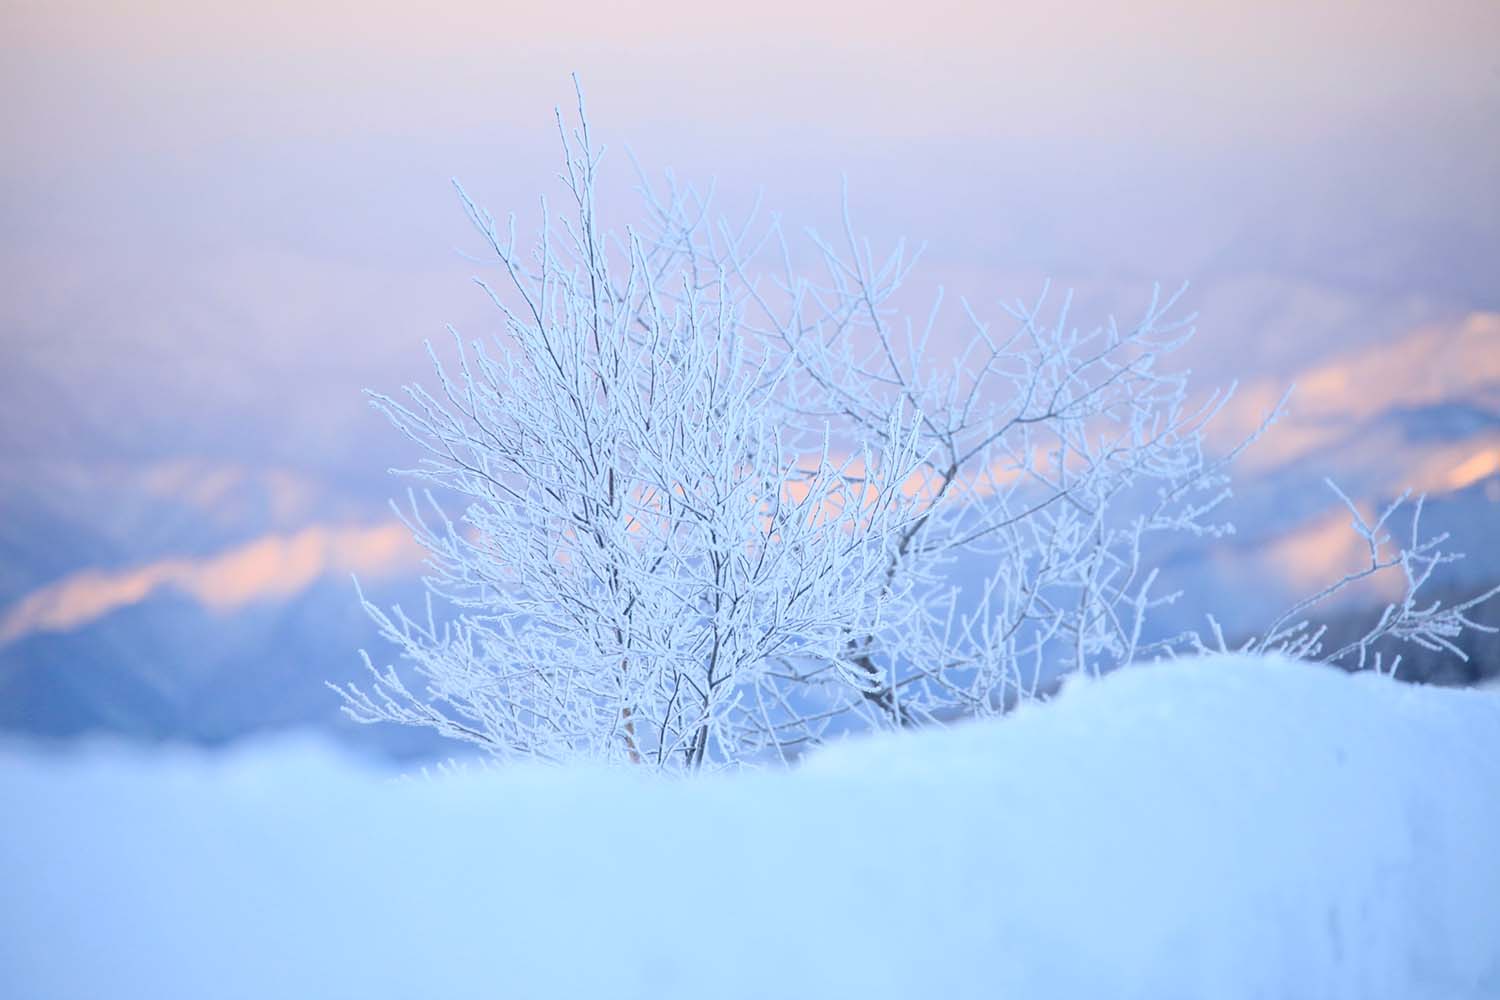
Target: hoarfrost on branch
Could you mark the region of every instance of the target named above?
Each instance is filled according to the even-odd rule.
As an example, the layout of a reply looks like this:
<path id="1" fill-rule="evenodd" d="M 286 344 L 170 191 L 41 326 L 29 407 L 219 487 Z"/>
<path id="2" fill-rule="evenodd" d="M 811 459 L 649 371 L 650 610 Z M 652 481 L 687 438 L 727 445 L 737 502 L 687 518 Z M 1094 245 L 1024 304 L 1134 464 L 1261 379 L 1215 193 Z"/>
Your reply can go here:
<path id="1" fill-rule="evenodd" d="M 558 121 L 564 152 L 565 213 L 543 204 L 539 243 L 519 252 L 513 215 L 503 226 L 459 188 L 461 202 L 504 277 L 499 286 L 479 281 L 504 320 L 503 335 L 466 345 L 455 332 L 453 362 L 428 347 L 438 384 L 372 400 L 424 453 L 403 517 L 428 554 L 427 607 L 420 617 L 363 603 L 405 667 L 369 665 L 370 686 L 339 690 L 353 719 L 427 726 L 503 757 L 591 758 L 689 769 L 787 757 L 836 733 L 1002 712 L 1060 672 L 1102 673 L 1132 661 L 1226 646 L 1219 628 L 1151 639 L 1150 615 L 1178 595 L 1161 587 L 1149 546 L 1154 535 L 1218 536 L 1233 531 L 1218 513 L 1229 492 L 1227 465 L 1258 433 L 1220 456 L 1209 453 L 1204 432 L 1233 390 L 1193 398 L 1171 356 L 1193 333 L 1177 294 L 1154 292 L 1135 321 L 1076 327 L 1070 295 L 1009 304 L 996 321 L 959 302 L 965 342 L 957 353 L 929 351 L 934 331 L 949 320 L 941 292 L 923 316 L 905 315 L 894 301 L 920 255 L 900 246 L 880 257 L 855 233 L 845 199 L 835 239 L 810 231 L 795 249 L 777 218 L 730 224 L 711 215 L 711 198 L 674 180 L 640 184 L 646 223 L 617 235 L 604 231 L 595 206 L 601 157 L 579 103 L 576 131 Z M 1374 646 L 1387 638 L 1450 649 L 1483 595 L 1456 608 L 1422 604 L 1416 595 L 1436 567 L 1455 558 L 1413 524 L 1409 549 L 1366 520 L 1350 502 L 1371 563 L 1292 607 L 1245 647 L 1392 670 Z M 1390 570 L 1405 572 L 1406 592 L 1362 639 L 1328 651 L 1304 615 L 1347 585 Z M 963 593 L 949 573 L 956 562 L 984 567 L 983 583 Z M 442 497 L 467 501 L 458 524 L 445 515 Z"/>

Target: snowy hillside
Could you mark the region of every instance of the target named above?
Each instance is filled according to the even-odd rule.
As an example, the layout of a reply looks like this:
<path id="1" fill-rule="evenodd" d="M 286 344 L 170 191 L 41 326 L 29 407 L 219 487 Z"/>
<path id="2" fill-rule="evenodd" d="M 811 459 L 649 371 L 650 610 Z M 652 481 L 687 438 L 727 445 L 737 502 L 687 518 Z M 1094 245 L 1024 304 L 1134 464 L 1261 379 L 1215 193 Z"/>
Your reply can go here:
<path id="1" fill-rule="evenodd" d="M 0 756 L 1 965 L 10 995 L 34 998 L 823 997 L 1455 998 L 1500 996 L 1500 694 L 1419 687 L 1293 663 L 1221 658 L 1126 670 L 994 723 L 853 742 L 815 755 L 797 769 L 667 782 L 630 772 L 529 769 L 400 781 L 315 746 L 286 744 L 219 757 L 115 750 L 44 759 L 15 750 Z"/>

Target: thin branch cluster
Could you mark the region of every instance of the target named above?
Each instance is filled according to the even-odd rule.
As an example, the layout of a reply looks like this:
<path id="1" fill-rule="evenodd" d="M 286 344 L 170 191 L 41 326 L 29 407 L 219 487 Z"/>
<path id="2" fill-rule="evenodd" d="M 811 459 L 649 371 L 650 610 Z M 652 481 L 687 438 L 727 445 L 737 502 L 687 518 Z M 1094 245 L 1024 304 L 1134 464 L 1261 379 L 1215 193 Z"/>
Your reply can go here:
<path id="1" fill-rule="evenodd" d="M 1424 600 L 1420 593 L 1440 567 L 1461 560 L 1462 554 L 1443 550 L 1448 534 L 1424 536 L 1421 521 L 1425 500 L 1420 495 L 1413 501 L 1409 491 L 1394 499 L 1372 522 L 1334 482 L 1326 482 L 1352 515 L 1351 528 L 1366 547 L 1367 562 L 1290 607 L 1261 633 L 1244 641 L 1237 649 L 1254 653 L 1272 652 L 1395 676 L 1401 664 L 1401 653 L 1390 654 L 1380 646 L 1407 642 L 1422 649 L 1468 659 L 1456 641 L 1469 631 L 1495 633 L 1497 629 L 1474 620 L 1469 613 L 1500 593 L 1500 586 L 1445 607 L 1440 600 Z M 1346 589 L 1378 577 L 1388 578 L 1398 573 L 1400 597 L 1385 606 L 1373 625 L 1357 636 L 1330 650 L 1326 646 L 1327 625 L 1315 627 L 1306 616 L 1315 608 Z M 1196 651 L 1229 651 L 1221 628 L 1210 618 L 1215 646 L 1209 647 L 1196 634 L 1190 637 Z M 1406 545 L 1397 540 L 1388 527 L 1398 513 L 1410 509 Z"/>
<path id="2" fill-rule="evenodd" d="M 480 281 L 505 322 L 492 344 L 455 342 L 456 360 L 444 363 L 429 345 L 438 386 L 373 401 L 424 453 L 403 517 L 430 556 L 425 614 L 364 606 L 400 655 L 401 667 L 369 665 L 371 684 L 339 691 L 353 719 L 427 726 L 501 757 L 588 757 L 678 770 L 788 757 L 837 733 L 1003 712 L 1061 673 L 1099 674 L 1136 660 L 1227 646 L 1220 631 L 1152 637 L 1151 612 L 1179 596 L 1162 588 L 1148 552 L 1155 535 L 1222 536 L 1233 529 L 1217 515 L 1230 490 L 1225 467 L 1257 434 L 1222 456 L 1210 455 L 1203 433 L 1230 393 L 1191 406 L 1185 377 L 1169 360 L 1193 332 L 1176 296 L 1155 293 L 1134 323 L 1076 328 L 1069 297 L 1048 312 L 1047 294 L 1008 306 L 997 324 L 960 302 L 963 348 L 929 352 L 935 331 L 949 337 L 940 295 L 922 319 L 903 315 L 894 300 L 921 253 L 877 255 L 855 233 L 845 201 L 837 240 L 812 232 L 794 249 L 777 219 L 734 226 L 710 216 L 711 198 L 668 178 L 663 188 L 641 180 L 646 225 L 606 234 L 595 213 L 599 159 L 580 102 L 578 130 L 562 126 L 568 211 L 555 217 L 544 202 L 539 244 L 518 252 L 513 217 L 503 227 L 459 189 L 462 204 L 505 277 L 499 287 Z M 1382 528 L 1394 510 L 1369 525 L 1351 503 L 1371 564 L 1294 606 L 1245 647 L 1395 671 L 1374 647 L 1387 638 L 1450 649 L 1482 597 L 1458 607 L 1423 606 L 1416 593 L 1451 555 L 1413 528 L 1410 548 L 1394 545 Z M 1404 571 L 1407 592 L 1360 641 L 1326 652 L 1306 614 L 1364 577 Z M 467 503 L 455 524 L 439 497 Z M 954 570 L 981 572 L 961 587 Z"/>

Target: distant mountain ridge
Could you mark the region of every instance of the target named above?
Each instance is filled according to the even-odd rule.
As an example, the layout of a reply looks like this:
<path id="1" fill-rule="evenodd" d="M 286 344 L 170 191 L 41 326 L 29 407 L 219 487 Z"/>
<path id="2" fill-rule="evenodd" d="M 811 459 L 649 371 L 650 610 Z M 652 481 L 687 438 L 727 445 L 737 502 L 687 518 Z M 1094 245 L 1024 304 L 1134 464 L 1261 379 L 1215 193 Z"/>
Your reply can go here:
<path id="1" fill-rule="evenodd" d="M 327 576 L 289 599 L 253 601 L 229 611 L 212 611 L 169 586 L 70 631 L 39 632 L 0 647 L 0 734 L 64 742 L 102 733 L 138 740 L 218 744 L 284 728 L 313 727 L 375 753 L 402 755 L 453 752 L 455 748 L 415 731 L 353 726 L 337 714 L 337 698 L 323 685 L 360 676 L 359 647 L 378 659 L 387 654 L 360 609 L 346 576 Z M 1237 476 L 1236 495 L 1223 513 L 1239 527 L 1235 536 L 1218 541 L 1174 539 L 1151 553 L 1164 567 L 1163 588 L 1181 588 L 1185 597 L 1155 619 L 1158 632 L 1204 626 L 1210 608 L 1232 636 L 1263 623 L 1301 594 L 1281 561 L 1298 550 L 1298 538 L 1319 524 L 1339 533 L 1338 501 L 1321 481 L 1326 474 L 1369 505 L 1385 502 L 1400 489 L 1403 474 L 1426 474 L 1433 455 L 1480 453 L 1500 437 L 1500 416 L 1486 398 L 1387 408 L 1330 436 L 1327 442 L 1286 461 Z M 151 507 L 141 499 L 92 519 L 97 507 L 80 498 L 55 506 L 47 489 L 7 490 L 0 513 L 0 606 L 81 565 L 126 564 L 148 551 L 138 527 L 149 522 Z M 1450 548 L 1469 554 L 1443 581 L 1447 594 L 1463 594 L 1500 578 L 1500 473 L 1430 496 L 1423 521 L 1429 533 L 1451 532 Z M 230 524 L 195 519 L 185 509 L 152 530 L 191 551 L 208 551 L 257 523 L 253 502 Z M 419 586 L 411 579 L 375 585 L 376 599 L 411 600 Z M 1319 610 L 1323 619 L 1346 623 L 1364 614 L 1359 600 Z M 980 579 L 982 565 L 955 566 L 957 583 Z M 1443 679 L 1468 675 L 1422 667 L 1423 678 Z M 373 497 L 338 501 L 345 508 L 378 506 Z M 1331 580 L 1336 562 L 1307 569 Z"/>

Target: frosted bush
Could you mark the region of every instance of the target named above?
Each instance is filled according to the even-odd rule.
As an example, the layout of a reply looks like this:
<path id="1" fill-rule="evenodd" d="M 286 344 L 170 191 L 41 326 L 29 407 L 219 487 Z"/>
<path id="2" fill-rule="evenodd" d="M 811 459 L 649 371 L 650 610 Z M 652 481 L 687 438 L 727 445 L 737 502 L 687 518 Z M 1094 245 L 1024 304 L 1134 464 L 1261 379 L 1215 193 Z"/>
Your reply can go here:
<path id="1" fill-rule="evenodd" d="M 1203 434 L 1230 392 L 1195 397 L 1171 358 L 1193 333 L 1177 295 L 1154 290 L 1134 322 L 1076 326 L 1070 296 L 1012 303 L 996 321 L 965 302 L 945 313 L 941 294 L 922 317 L 903 315 L 893 300 L 919 258 L 900 245 L 880 258 L 855 232 L 845 200 L 838 240 L 804 234 L 817 267 L 802 270 L 779 219 L 715 220 L 709 198 L 674 181 L 641 184 L 643 222 L 621 234 L 604 230 L 596 207 L 600 161 L 580 100 L 576 131 L 559 121 L 567 211 L 543 210 L 538 245 L 518 251 L 514 215 L 503 226 L 459 188 L 462 205 L 504 275 L 503 287 L 479 282 L 504 320 L 504 335 L 467 345 L 454 333 L 457 360 L 446 365 L 429 346 L 438 386 L 373 401 L 424 453 L 404 517 L 429 556 L 425 613 L 365 606 L 403 665 L 370 667 L 370 687 L 340 690 L 353 719 L 428 726 L 501 757 L 592 758 L 690 769 L 787 756 L 837 733 L 1005 711 L 1059 672 L 1103 673 L 1134 660 L 1228 646 L 1219 628 L 1152 639 L 1152 611 L 1175 599 L 1148 555 L 1153 535 L 1221 536 L 1233 530 L 1218 512 L 1229 493 L 1228 466 L 1244 445 L 1211 455 Z M 1294 605 L 1245 648 L 1395 671 L 1377 646 L 1396 640 L 1449 649 L 1481 597 L 1446 609 L 1417 596 L 1436 568 L 1457 557 L 1420 533 L 1420 498 L 1406 546 L 1385 531 L 1404 498 L 1371 524 L 1350 503 L 1370 564 Z M 1405 593 L 1363 638 L 1327 651 L 1306 615 L 1337 592 L 1373 574 L 1404 573 Z M 928 350 L 934 330 L 956 320 L 968 333 L 957 355 Z M 983 583 L 963 594 L 946 572 L 958 560 L 986 567 Z M 455 497 L 465 505 L 457 524 L 445 511 Z"/>

